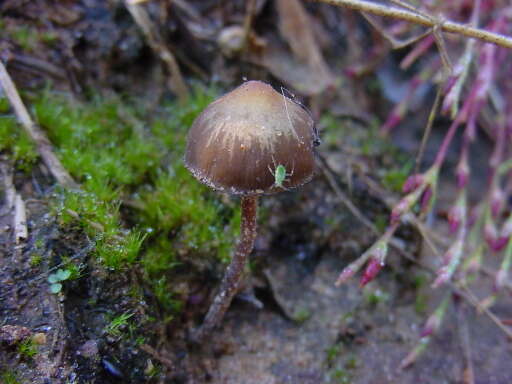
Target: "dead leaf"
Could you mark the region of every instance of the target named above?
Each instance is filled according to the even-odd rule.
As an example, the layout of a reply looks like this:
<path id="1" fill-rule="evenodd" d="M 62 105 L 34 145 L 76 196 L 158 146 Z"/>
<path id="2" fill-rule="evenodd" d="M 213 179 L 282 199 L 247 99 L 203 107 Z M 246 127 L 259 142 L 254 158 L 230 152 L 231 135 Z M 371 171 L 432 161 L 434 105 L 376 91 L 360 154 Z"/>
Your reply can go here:
<path id="1" fill-rule="evenodd" d="M 290 47 L 296 59 L 307 67 L 309 73 L 301 73 L 300 76 L 304 76 L 311 77 L 310 81 L 317 84 L 312 93 L 314 94 L 322 91 L 334 82 L 333 76 L 326 63 L 323 57 L 315 37 L 315 29 L 311 18 L 298 0 L 277 0 L 277 8 L 279 16 L 279 29 L 282 36 L 286 41 Z"/>

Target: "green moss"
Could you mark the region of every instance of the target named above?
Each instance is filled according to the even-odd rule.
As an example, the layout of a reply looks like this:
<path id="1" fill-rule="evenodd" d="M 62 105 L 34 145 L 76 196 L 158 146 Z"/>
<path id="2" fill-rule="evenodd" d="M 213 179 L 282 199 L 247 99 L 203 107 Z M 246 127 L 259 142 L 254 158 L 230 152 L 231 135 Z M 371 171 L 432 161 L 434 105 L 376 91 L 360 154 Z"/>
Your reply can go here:
<path id="1" fill-rule="evenodd" d="M 29 263 L 31 267 L 36 267 L 40 265 L 42 261 L 42 255 L 37 253 L 33 253 L 30 258 Z"/>
<path id="2" fill-rule="evenodd" d="M 20 354 L 22 358 L 30 359 L 34 358 L 37 354 L 38 353 L 38 349 L 36 343 L 31 339 L 33 338 L 27 338 L 19 343 L 17 349 L 18 353 Z"/>
<path id="3" fill-rule="evenodd" d="M 326 351 L 327 355 L 326 363 L 329 368 L 328 373 L 329 383 L 338 384 L 352 383 L 354 378 L 354 371 L 358 366 L 358 362 L 355 354 L 351 353 L 344 353 L 341 342 L 333 345 Z"/>
<path id="4" fill-rule="evenodd" d="M 50 46 L 54 46 L 58 41 L 58 35 L 55 33 L 51 31 L 45 31 L 40 34 L 40 40 L 44 43 Z"/>
<path id="5" fill-rule="evenodd" d="M 420 315 L 426 315 L 428 308 L 428 295 L 425 293 L 423 288 L 427 286 L 429 278 L 426 274 L 422 273 L 417 273 L 414 278 L 414 283 L 416 291 L 416 294 L 414 306 L 416 312 Z"/>
<path id="6" fill-rule="evenodd" d="M 158 236 L 153 243 L 151 247 L 149 247 L 145 253 L 145 257 L 141 261 L 145 271 L 150 281 L 160 276 L 165 272 L 179 265 L 177 253 L 175 248 L 171 240 L 164 236 Z"/>
<path id="7" fill-rule="evenodd" d="M 301 324 L 305 322 L 312 317 L 312 313 L 309 308 L 303 307 L 300 308 L 297 308 L 293 314 L 293 320 L 298 323 Z"/>
<path id="8" fill-rule="evenodd" d="M 130 230 L 123 229 L 121 225 L 121 218 L 119 212 L 119 202 L 114 201 L 110 202 L 101 199 L 94 193 L 78 191 L 62 191 L 61 198 L 56 205 L 57 214 L 61 225 L 68 228 L 77 227 L 85 231 L 87 235 L 96 242 L 95 252 L 100 262 L 111 269 L 120 269 L 135 262 L 140 249 L 145 238 L 144 234 L 136 229 Z M 114 196 L 109 193 L 109 197 Z"/>
<path id="9" fill-rule="evenodd" d="M 386 292 L 385 292 L 380 289 L 373 290 L 365 289 L 364 294 L 366 302 L 371 306 L 376 306 L 380 303 L 383 303 L 389 301 L 390 295 Z"/>
<path id="10" fill-rule="evenodd" d="M 167 276 L 163 276 L 153 281 L 152 280 L 151 284 L 153 292 L 156 298 L 167 315 L 167 319 L 163 322 L 169 322 L 174 318 L 174 314 L 180 312 L 183 306 L 182 301 L 178 298 L 176 293 L 172 289 L 172 281 L 169 280 Z"/>
<path id="11" fill-rule="evenodd" d="M 53 31 L 46 31 L 40 28 L 38 28 L 27 23 L 10 23 L 5 21 L 5 19 L 0 19 L 0 39 L 9 40 L 20 47 L 23 50 L 29 52 L 34 51 L 39 43 L 43 43 L 49 46 L 53 45 L 58 41 L 58 37 Z"/>
<path id="12" fill-rule="evenodd" d="M 83 271 L 85 266 L 82 264 L 78 264 L 71 258 L 67 256 L 62 256 L 62 260 L 61 262 L 63 269 L 69 271 L 70 275 L 67 280 L 75 280 L 81 278 L 83 275 Z"/>
<path id="13" fill-rule="evenodd" d="M 6 151 L 14 162 L 16 168 L 27 172 L 31 170 L 38 158 L 38 155 L 36 147 L 28 136 L 15 120 L 13 116 L 0 116 L 0 151 Z"/>
<path id="14" fill-rule="evenodd" d="M 129 319 L 133 316 L 133 312 L 132 314 L 127 312 L 112 318 L 111 320 L 104 329 L 104 332 L 111 336 L 116 337 L 121 337 L 123 331 L 129 327 Z"/>
<path id="15" fill-rule="evenodd" d="M 377 214 L 374 220 L 374 222 L 375 226 L 379 233 L 384 233 L 388 225 L 389 221 L 389 219 L 387 215 L 381 214 Z"/>
<path id="16" fill-rule="evenodd" d="M 3 114 L 8 112 L 10 108 L 10 105 L 8 99 L 5 97 L 1 97 L 0 95 L 0 113 L 2 113 Z M 0 27 L 1 29 L 1 25 Z"/>
<path id="17" fill-rule="evenodd" d="M 332 371 L 331 375 L 331 379 L 333 383 L 338 384 L 348 384 L 352 383 L 352 375 L 346 370 L 341 368 L 337 368 Z"/>
<path id="18" fill-rule="evenodd" d="M 4 371 L 0 373 L 0 382 L 4 384 L 20 384 L 19 380 L 18 380 L 15 372 L 10 370 L 6 371 Z"/>
<path id="19" fill-rule="evenodd" d="M 384 175 L 382 179 L 383 185 L 390 190 L 396 192 L 400 192 L 402 189 L 402 187 L 413 168 L 413 161 L 407 161 L 403 166 L 390 169 L 384 172 Z"/>
<path id="20" fill-rule="evenodd" d="M 326 350 L 326 362 L 328 366 L 332 366 L 338 358 L 341 352 L 342 348 L 341 344 L 334 344 Z"/>
<path id="21" fill-rule="evenodd" d="M 240 220 L 239 203 L 234 201 L 220 201 L 221 197 L 197 181 L 182 165 L 187 130 L 194 119 L 214 99 L 215 91 L 196 88 L 188 104 L 179 107 L 173 102 L 165 102 L 149 117 L 139 108 L 140 103 L 115 97 L 106 98 L 94 97 L 89 103 L 79 103 L 63 96 L 47 91 L 31 100 L 38 124 L 47 132 L 63 165 L 82 186 L 81 190 L 57 190 L 54 208 L 63 229 L 84 231 L 95 244 L 94 252 L 100 262 L 114 270 L 121 270 L 136 264 L 142 267 L 148 285 L 170 319 L 181 309 L 180 293 L 175 292 L 172 272 L 177 266 L 195 258 L 226 262 L 238 235 Z"/>
<path id="22" fill-rule="evenodd" d="M 145 137 L 131 124 L 124 122 L 121 117 L 126 108 L 116 99 L 112 100 L 96 99 L 88 105 L 75 105 L 70 101 L 62 97 L 57 97 L 47 92 L 35 102 L 35 110 L 38 122 L 47 129 L 50 139 L 58 148 L 58 153 L 65 168 L 80 181 L 87 184 L 87 189 L 95 194 L 101 194 L 107 200 L 114 198 L 117 188 L 141 183 L 157 166 L 163 153 L 157 150 L 155 141 L 150 137 Z"/>
<path id="23" fill-rule="evenodd" d="M 37 30 L 28 26 L 22 25 L 16 25 L 15 27 L 10 29 L 9 34 L 13 41 L 19 45 L 22 49 L 28 51 L 32 51 L 36 46 L 39 38 Z"/>
<path id="24" fill-rule="evenodd" d="M 157 178 L 154 188 L 140 195 L 140 203 L 144 205 L 143 211 L 146 227 L 166 233 L 174 233 L 179 246 L 183 250 L 205 256 L 216 254 L 218 258 L 224 261 L 228 259 L 230 250 L 238 232 L 239 222 L 239 215 L 238 208 L 222 205 L 217 198 L 202 185 L 196 181 L 184 167 L 180 164 L 173 169 Z"/>
<path id="25" fill-rule="evenodd" d="M 136 260 L 145 237 L 145 235 L 137 231 L 131 231 L 119 236 L 113 233 L 105 233 L 104 235 L 97 238 L 96 248 L 96 252 L 100 261 L 104 263 L 108 267 L 117 270 L 124 268 L 128 265 L 133 264 Z"/>

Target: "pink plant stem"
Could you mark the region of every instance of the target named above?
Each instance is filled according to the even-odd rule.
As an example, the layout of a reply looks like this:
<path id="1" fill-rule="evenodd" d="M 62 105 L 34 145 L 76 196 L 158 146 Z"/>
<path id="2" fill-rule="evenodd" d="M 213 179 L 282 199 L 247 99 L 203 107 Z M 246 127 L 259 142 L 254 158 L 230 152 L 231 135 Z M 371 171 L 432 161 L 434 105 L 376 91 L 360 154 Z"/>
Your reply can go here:
<path id="1" fill-rule="evenodd" d="M 449 20 L 443 20 L 441 23 L 437 17 L 423 15 L 406 9 L 402 9 L 385 4 L 379 4 L 371 1 L 363 0 L 314 0 L 314 1 L 326 3 L 339 6 L 344 6 L 356 10 L 369 13 L 380 16 L 391 17 L 395 19 L 400 19 L 415 23 L 429 27 L 439 26 L 442 31 L 460 34 L 464 36 L 481 40 L 508 48 L 512 48 L 512 38 L 508 36 L 499 34 L 494 31 L 488 31 L 483 29 L 479 29 L 465 24 L 456 23 Z"/>
<path id="2" fill-rule="evenodd" d="M 437 154 L 434 164 L 440 167 L 443 163 L 447 153 L 450 144 L 456 132 L 458 127 L 463 121 L 467 119 L 469 132 L 470 136 L 473 137 L 476 122 L 476 118 L 482 106 L 485 99 L 495 72 L 495 60 L 496 46 L 492 45 L 485 45 L 481 57 L 481 64 L 482 68 L 469 95 L 464 104 L 463 108 L 457 116 L 450 127 L 445 137 Z M 503 23 L 503 17 L 492 23 L 491 30 L 499 30 Z"/>
<path id="3" fill-rule="evenodd" d="M 450 144 L 458 128 L 462 121 L 462 119 L 465 113 L 463 112 L 467 111 L 469 103 L 466 102 L 463 109 L 452 123 L 447 132 L 439 149 L 434 162 L 434 166 L 441 167 L 444 161 Z"/>
<path id="4" fill-rule="evenodd" d="M 502 162 L 505 148 L 506 132 L 506 126 L 501 122 L 497 122 L 496 127 L 496 132 L 495 145 L 494 150 L 489 162 L 490 167 L 494 175 L 496 173 L 497 169 Z"/>
<path id="5" fill-rule="evenodd" d="M 377 258 L 380 264 L 384 263 L 387 250 L 387 245 L 390 239 L 398 227 L 398 223 L 394 223 L 388 227 L 385 233 L 367 250 L 360 256 L 343 269 L 335 283 L 337 287 L 346 282 L 356 273 L 357 273 L 370 258 Z"/>
<path id="6" fill-rule="evenodd" d="M 435 38 L 433 34 L 430 34 L 417 44 L 414 49 L 412 49 L 408 55 L 404 58 L 400 64 L 400 69 L 408 69 L 421 55 L 425 54 L 428 50 L 435 42 Z"/>

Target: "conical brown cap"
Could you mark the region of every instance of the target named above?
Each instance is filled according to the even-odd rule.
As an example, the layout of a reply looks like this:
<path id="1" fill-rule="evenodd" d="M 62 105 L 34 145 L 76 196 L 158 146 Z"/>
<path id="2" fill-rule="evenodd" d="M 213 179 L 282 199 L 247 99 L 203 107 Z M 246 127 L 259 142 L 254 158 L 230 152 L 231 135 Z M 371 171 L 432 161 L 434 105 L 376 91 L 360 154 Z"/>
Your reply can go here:
<path id="1" fill-rule="evenodd" d="M 200 181 L 220 191 L 237 194 L 251 194 L 279 192 L 284 189 L 275 185 L 275 170 L 278 165 L 283 165 L 288 173 L 282 187 L 287 189 L 299 186 L 309 181 L 312 177 L 314 169 L 314 143 L 316 139 L 313 120 L 301 106 L 277 92 L 268 84 L 258 81 L 249 81 L 213 102 L 196 118 L 188 134 L 185 165 Z"/>

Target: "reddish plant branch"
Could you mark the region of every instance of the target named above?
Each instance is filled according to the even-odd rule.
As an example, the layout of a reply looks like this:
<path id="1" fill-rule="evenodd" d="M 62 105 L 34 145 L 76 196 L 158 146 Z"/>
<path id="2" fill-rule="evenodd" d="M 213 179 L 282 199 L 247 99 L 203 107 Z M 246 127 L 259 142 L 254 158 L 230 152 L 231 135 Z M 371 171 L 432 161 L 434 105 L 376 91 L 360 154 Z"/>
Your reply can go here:
<path id="1" fill-rule="evenodd" d="M 364 0 L 313 0 L 338 6 L 342 6 L 356 10 L 381 16 L 404 20 L 429 27 L 433 28 L 438 26 L 442 31 L 459 34 L 471 38 L 475 38 L 486 42 L 491 43 L 507 48 L 512 49 L 512 37 L 467 25 L 454 22 L 449 20 L 445 20 L 406 9 L 383 5 Z"/>

